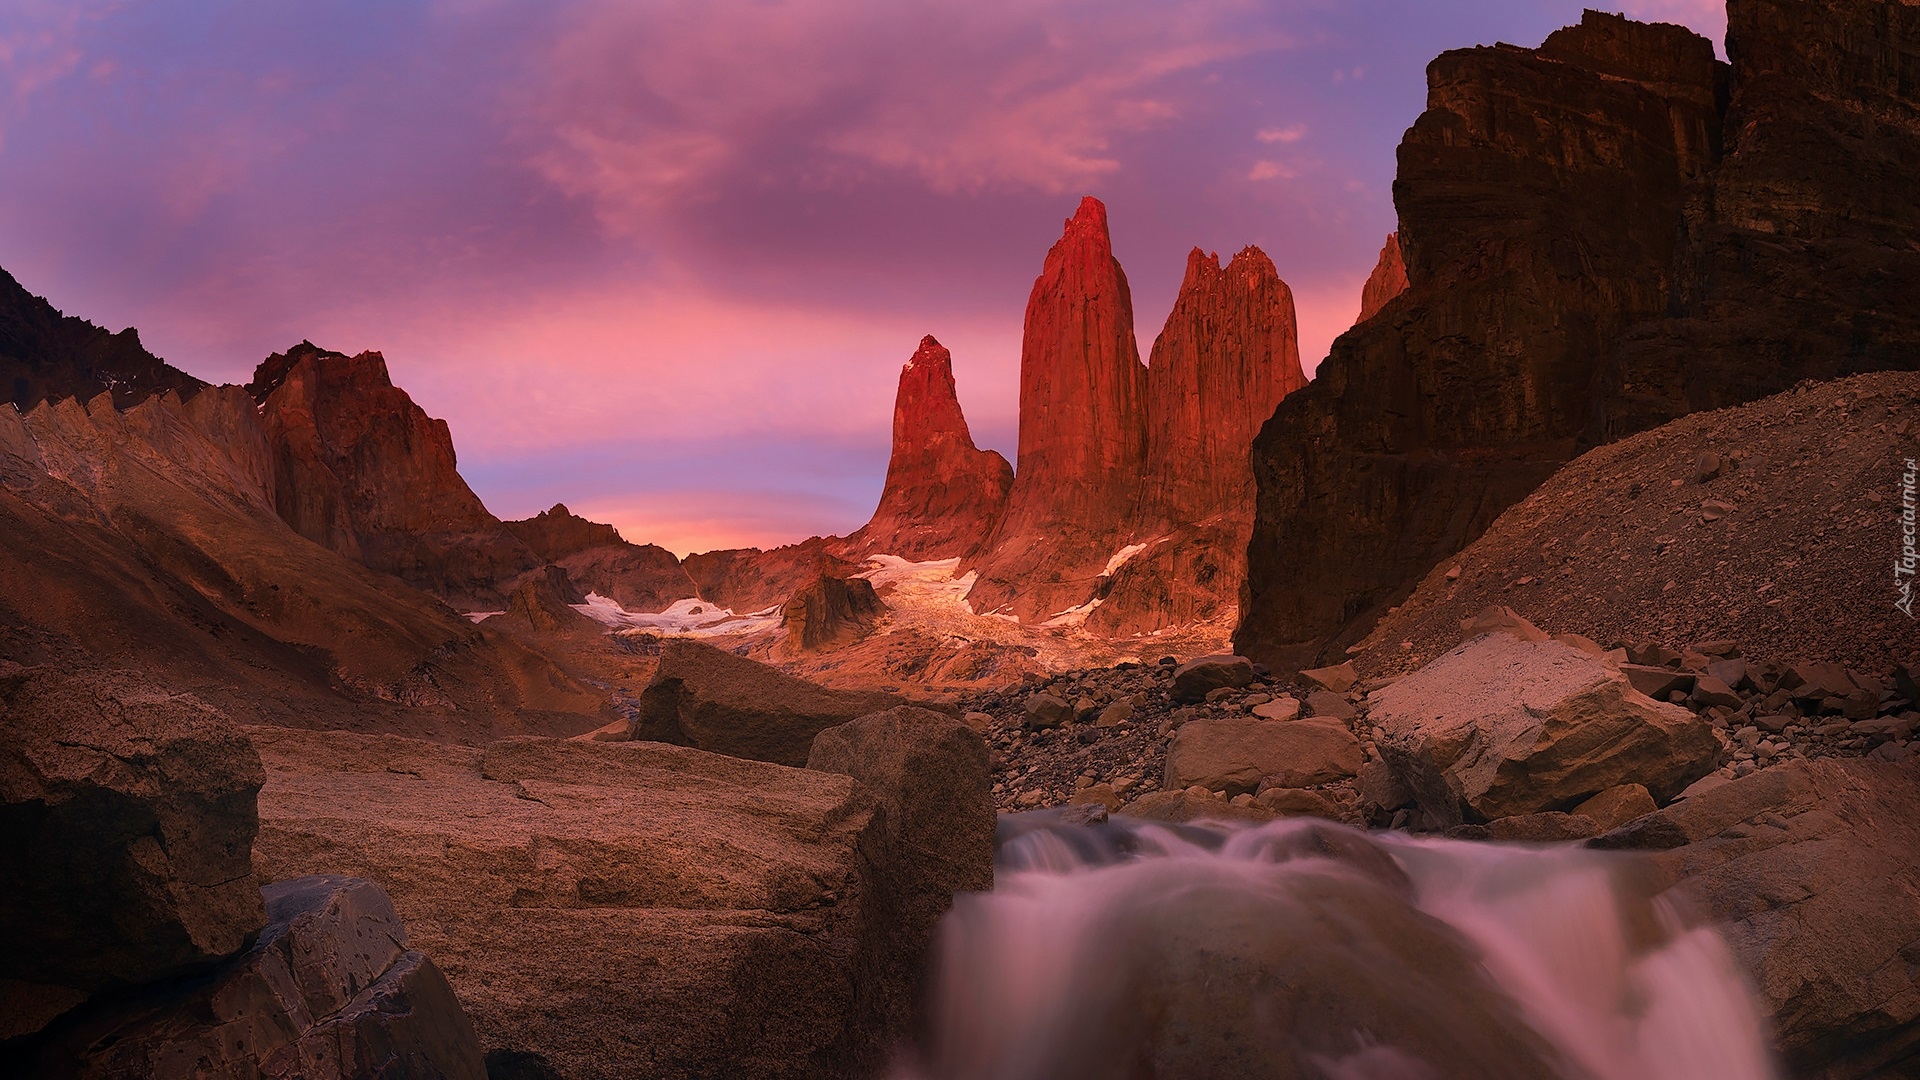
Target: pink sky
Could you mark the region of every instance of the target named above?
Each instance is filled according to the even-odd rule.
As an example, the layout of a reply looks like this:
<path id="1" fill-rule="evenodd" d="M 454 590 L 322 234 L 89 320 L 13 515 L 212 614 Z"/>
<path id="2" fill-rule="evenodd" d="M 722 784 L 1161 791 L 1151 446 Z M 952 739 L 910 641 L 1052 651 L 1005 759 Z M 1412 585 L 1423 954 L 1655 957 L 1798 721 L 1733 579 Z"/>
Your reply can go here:
<path id="1" fill-rule="evenodd" d="M 926 332 L 948 344 L 975 439 L 1012 455 L 1022 307 L 1043 255 L 1082 193 L 1103 197 L 1133 290 L 1143 357 L 1172 302 L 1188 248 L 1264 247 L 1295 292 L 1308 367 L 1356 314 L 1360 286 L 1389 228 L 1394 145 L 1423 105 L 1425 63 L 1443 49 L 1504 40 L 1530 44 L 1579 16 L 1579 3 L 1157 0 L 936 3 L 378 0 L 320 5 L 13 0 L 0 11 L 0 265 L 65 310 L 116 329 L 133 324 L 153 351 L 206 379 L 243 381 L 258 359 L 305 337 L 335 350 L 382 349 L 398 382 L 452 427 L 466 477 L 497 514 L 522 517 L 557 502 L 677 551 L 780 542 L 858 527 L 879 496 L 896 372 Z M 1725 13 L 1707 3 L 1637 0 L 1625 12 L 1723 34 Z"/>

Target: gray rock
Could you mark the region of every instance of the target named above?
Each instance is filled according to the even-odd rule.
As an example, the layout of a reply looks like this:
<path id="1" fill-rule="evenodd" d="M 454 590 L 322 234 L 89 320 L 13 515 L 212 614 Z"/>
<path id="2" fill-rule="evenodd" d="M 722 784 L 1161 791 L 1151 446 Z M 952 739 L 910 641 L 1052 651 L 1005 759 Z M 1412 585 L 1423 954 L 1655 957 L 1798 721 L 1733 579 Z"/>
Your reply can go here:
<path id="1" fill-rule="evenodd" d="M 1581 651 L 1556 642 L 1528 642 L 1497 633 L 1470 641 L 1370 697 L 1371 718 L 1381 731 L 1379 750 L 1414 792 L 1420 807 L 1443 826 L 1468 819 L 1491 820 L 1566 806 L 1611 787 L 1639 782 L 1658 798 L 1670 797 L 1718 764 L 1719 744 L 1710 723 L 1681 708 L 1656 702 L 1634 690 L 1625 675 Z"/>
<path id="2" fill-rule="evenodd" d="M 1308 712 L 1311 716 L 1341 721 L 1350 720 L 1358 715 L 1357 711 L 1341 694 L 1325 690 L 1319 690 L 1308 695 L 1306 706 Z"/>
<path id="3" fill-rule="evenodd" d="M 1024 705 L 1024 725 L 1031 730 L 1057 727 L 1067 722 L 1073 716 L 1073 708 L 1066 700 L 1051 693 L 1038 693 L 1030 696 Z"/>
<path id="4" fill-rule="evenodd" d="M 1920 996 L 1913 977 L 1912 943 L 1920 939 L 1920 846 L 1920 763 L 1831 759 L 1787 763 L 1709 788 L 1702 783 L 1686 799 L 1590 842 L 1592 846 L 1661 850 L 1654 860 L 1679 892 L 1718 924 L 1767 1007 L 1778 1044 L 1792 1075 L 1834 1077 L 1897 1075 L 1920 1046 Z"/>
<path id="5" fill-rule="evenodd" d="M 1096 726 L 1100 728 L 1111 728 L 1125 724 L 1133 718 L 1135 710 L 1130 700 L 1121 700 L 1113 703 L 1101 711 L 1096 721 Z"/>
<path id="6" fill-rule="evenodd" d="M 1174 672 L 1171 693 L 1175 702 L 1190 703 L 1204 701 L 1209 691 L 1222 687 L 1243 688 L 1251 684 L 1255 676 L 1251 661 L 1243 657 L 1222 654 L 1199 657 L 1177 667 Z"/>
<path id="7" fill-rule="evenodd" d="M 1319 720 L 1279 722 L 1247 718 L 1194 720 L 1180 727 L 1167 751 L 1163 788 L 1171 791 L 1196 786 L 1232 794 L 1253 791 L 1269 778 L 1274 786 L 1301 787 L 1353 777 L 1365 761 L 1357 740 L 1342 723 Z"/>
<path id="8" fill-rule="evenodd" d="M 1283 695 L 1270 701 L 1251 707 L 1252 714 L 1263 719 L 1284 721 L 1296 719 L 1301 713 L 1301 702 L 1289 695 Z"/>

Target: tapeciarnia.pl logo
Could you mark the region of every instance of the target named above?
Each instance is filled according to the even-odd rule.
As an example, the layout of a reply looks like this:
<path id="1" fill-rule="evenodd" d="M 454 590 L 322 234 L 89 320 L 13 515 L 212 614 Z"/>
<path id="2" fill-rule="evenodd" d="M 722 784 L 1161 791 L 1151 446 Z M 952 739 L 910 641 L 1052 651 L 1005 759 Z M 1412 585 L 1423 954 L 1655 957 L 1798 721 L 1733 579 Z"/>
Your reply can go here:
<path id="1" fill-rule="evenodd" d="M 1920 557 L 1916 552 L 1916 478 L 1920 471 L 1916 469 L 1915 459 L 1907 458 L 1904 462 L 1904 471 L 1901 478 L 1902 509 L 1901 514 L 1901 552 L 1894 564 L 1895 584 L 1898 597 L 1893 606 L 1913 618 L 1913 583 Z"/>

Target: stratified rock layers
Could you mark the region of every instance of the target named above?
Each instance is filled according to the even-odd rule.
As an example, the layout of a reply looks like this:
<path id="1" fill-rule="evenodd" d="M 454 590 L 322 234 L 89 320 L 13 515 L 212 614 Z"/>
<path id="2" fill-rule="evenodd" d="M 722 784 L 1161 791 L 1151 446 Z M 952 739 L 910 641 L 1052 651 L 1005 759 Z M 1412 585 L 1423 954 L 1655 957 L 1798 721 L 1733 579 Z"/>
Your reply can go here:
<path id="1" fill-rule="evenodd" d="M 980 575 L 967 599 L 976 612 L 1009 611 L 1025 621 L 1039 621 L 1086 601 L 1128 525 L 1146 462 L 1145 370 L 1137 357 L 1130 290 L 1124 272 L 1112 254 L 1105 207 L 1089 196 L 1066 223 L 1063 237 L 1051 248 L 1029 298 L 1023 337 L 1017 463 L 1006 511 L 987 542 L 985 553 L 971 563 Z"/>
<path id="2" fill-rule="evenodd" d="M 902 370 L 895 403 L 891 456 L 882 495 L 871 521 L 847 539 L 849 551 L 890 554 L 916 561 L 966 556 L 984 542 L 1004 508 L 1013 479 L 1013 470 L 999 453 L 976 448 L 958 402 L 949 351 L 931 336 L 926 336 Z"/>
<path id="3" fill-rule="evenodd" d="M 1401 142 L 1395 196 L 1409 287 L 1399 299 L 1337 340 L 1314 385 L 1280 407 L 1253 447 L 1259 494 L 1238 650 L 1277 664 L 1306 663 L 1353 640 L 1438 560 L 1460 548 L 1580 449 L 1693 411 L 1754 399 L 1802 379 L 1920 365 L 1920 189 L 1894 178 L 1900 161 L 1920 160 L 1920 114 L 1911 59 L 1920 49 L 1920 8 L 1856 0 L 1737 0 L 1729 6 L 1731 71 L 1715 62 L 1709 42 L 1681 28 L 1593 13 L 1533 51 L 1503 46 L 1446 52 L 1429 67 L 1429 107 Z"/>

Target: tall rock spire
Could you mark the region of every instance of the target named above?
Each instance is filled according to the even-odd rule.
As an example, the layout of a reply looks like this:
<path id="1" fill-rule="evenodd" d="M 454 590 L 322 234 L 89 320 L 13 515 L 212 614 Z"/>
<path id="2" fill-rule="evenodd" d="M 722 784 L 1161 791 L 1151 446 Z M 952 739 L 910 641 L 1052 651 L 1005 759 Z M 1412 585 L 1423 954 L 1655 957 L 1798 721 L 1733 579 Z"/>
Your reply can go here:
<path id="1" fill-rule="evenodd" d="M 1177 300 L 1153 348 L 1148 375 L 1148 452 L 1146 516 L 1177 522 L 1196 522 L 1224 512 L 1240 513 L 1251 523 L 1252 476 L 1249 460 L 1251 441 L 1284 396 L 1306 384 L 1298 353 L 1296 318 L 1292 293 L 1261 249 L 1243 248 L 1223 270 L 1217 257 L 1193 248 Z"/>
<path id="2" fill-rule="evenodd" d="M 1104 599 L 1085 624 L 1094 632 L 1118 636 L 1218 618 L 1234 611 L 1245 568 L 1245 547 L 1252 530 L 1254 485 L 1250 461 L 1251 442 L 1283 397 L 1307 384 L 1299 360 L 1293 294 L 1261 249 L 1247 246 L 1222 269 L 1217 255 L 1191 250 L 1179 295 L 1153 348 L 1147 375 L 1148 461 L 1127 544 L 1140 550 L 1114 571 Z"/>
<path id="3" fill-rule="evenodd" d="M 976 611 L 1008 610 L 1031 622 L 1086 602 L 1101 576 L 1136 502 L 1146 458 L 1145 370 L 1139 362 L 1128 282 L 1112 252 L 1104 204 L 1087 196 L 1047 256 L 1028 303 L 1022 349 L 1018 461 L 1008 505 L 984 552 L 972 565 L 980 573 L 968 600 Z"/>
<path id="4" fill-rule="evenodd" d="M 890 554 L 918 561 L 966 556 L 983 543 L 1004 509 L 1014 472 L 1000 453 L 975 447 L 958 401 L 949 350 L 927 335 L 902 369 L 895 403 L 891 457 L 880 502 L 869 523 L 848 538 L 849 547 L 863 554 Z"/>

